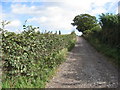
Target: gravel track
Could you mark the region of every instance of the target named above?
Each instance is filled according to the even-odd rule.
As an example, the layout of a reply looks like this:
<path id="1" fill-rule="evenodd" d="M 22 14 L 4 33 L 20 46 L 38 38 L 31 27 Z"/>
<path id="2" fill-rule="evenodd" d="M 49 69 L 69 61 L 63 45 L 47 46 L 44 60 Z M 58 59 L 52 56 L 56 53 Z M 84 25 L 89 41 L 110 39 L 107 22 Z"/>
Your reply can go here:
<path id="1" fill-rule="evenodd" d="M 112 63 L 107 60 L 107 58 L 102 55 L 95 50 L 83 37 L 77 37 L 77 42 L 75 46 L 71 52 L 70 51 L 67 59 L 64 63 L 60 65 L 57 71 L 55 76 L 47 83 L 46 88 L 117 88 L 118 86 L 118 72 L 117 68 L 114 67 Z"/>

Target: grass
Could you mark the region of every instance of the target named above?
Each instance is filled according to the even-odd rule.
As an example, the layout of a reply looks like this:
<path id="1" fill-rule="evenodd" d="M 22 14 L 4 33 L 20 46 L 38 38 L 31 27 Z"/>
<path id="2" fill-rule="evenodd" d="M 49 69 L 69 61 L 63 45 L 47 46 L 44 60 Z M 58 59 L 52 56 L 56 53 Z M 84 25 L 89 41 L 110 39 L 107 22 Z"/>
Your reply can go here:
<path id="1" fill-rule="evenodd" d="M 42 71 L 42 75 L 39 77 L 34 78 L 36 77 L 30 77 L 20 76 L 9 78 L 7 78 L 7 79 L 3 81 L 2 86 L 2 88 L 45 88 L 46 83 L 49 82 L 49 81 L 55 73 L 57 68 L 60 64 L 61 63 L 65 61 L 66 59 L 67 54 L 68 50 L 66 48 L 62 50 L 58 53 L 60 54 L 57 54 L 55 59 L 59 61 L 57 62 L 60 63 L 55 66 L 53 67 L 55 68 L 46 68 L 46 71 L 45 69 L 43 73 Z"/>
<path id="2" fill-rule="evenodd" d="M 94 47 L 95 47 L 95 49 L 104 55 L 108 57 L 110 61 L 111 61 L 117 66 L 119 66 L 120 64 L 120 51 L 118 51 L 118 49 L 114 47 L 112 47 L 109 45 L 107 45 L 103 43 L 98 39 L 94 37 L 86 37 L 84 36 L 87 41 Z"/>

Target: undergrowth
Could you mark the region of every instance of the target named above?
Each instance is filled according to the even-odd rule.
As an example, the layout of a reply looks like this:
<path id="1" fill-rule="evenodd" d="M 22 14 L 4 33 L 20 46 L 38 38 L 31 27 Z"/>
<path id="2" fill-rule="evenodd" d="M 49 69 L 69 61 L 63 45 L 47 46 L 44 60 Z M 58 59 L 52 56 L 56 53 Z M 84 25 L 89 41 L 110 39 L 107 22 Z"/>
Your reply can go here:
<path id="1" fill-rule="evenodd" d="M 120 65 L 120 52 L 118 48 L 112 47 L 108 44 L 106 44 L 99 40 L 98 38 L 90 36 L 88 37 L 84 36 L 87 41 L 94 47 L 96 48 L 96 50 L 100 52 L 106 56 L 110 58 L 110 60 L 118 66 Z"/>

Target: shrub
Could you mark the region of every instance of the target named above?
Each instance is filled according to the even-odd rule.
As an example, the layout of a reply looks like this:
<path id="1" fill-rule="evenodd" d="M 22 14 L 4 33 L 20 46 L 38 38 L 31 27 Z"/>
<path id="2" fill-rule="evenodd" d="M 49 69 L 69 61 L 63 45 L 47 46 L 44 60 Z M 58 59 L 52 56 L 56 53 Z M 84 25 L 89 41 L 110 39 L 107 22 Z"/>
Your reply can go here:
<path id="1" fill-rule="evenodd" d="M 39 83 L 44 82 L 45 82 L 45 78 L 48 76 L 50 71 L 57 66 L 63 61 L 66 54 L 66 50 L 72 47 L 75 43 L 75 41 L 76 35 L 73 33 L 69 35 L 60 35 L 49 33 L 50 32 L 43 34 L 33 31 L 36 29 L 33 29 L 32 27 L 27 30 L 19 34 L 16 34 L 12 32 L 7 32 L 2 33 L 2 42 L 3 40 L 2 46 L 2 50 L 3 56 L 2 54 L 3 66 L 3 76 L 4 74 L 3 81 L 3 85 L 7 78 L 8 80 L 12 79 L 14 76 L 14 79 L 11 83 L 10 87 L 15 87 L 14 82 L 17 80 L 21 80 L 22 78 L 26 78 L 27 81 L 25 82 L 30 82 L 30 79 L 35 79 L 35 80 L 39 78 L 42 81 Z M 5 83 L 6 85 L 10 85 L 6 83 Z M 31 83 L 33 83 L 32 81 Z M 18 78 L 20 79 L 17 79 Z"/>

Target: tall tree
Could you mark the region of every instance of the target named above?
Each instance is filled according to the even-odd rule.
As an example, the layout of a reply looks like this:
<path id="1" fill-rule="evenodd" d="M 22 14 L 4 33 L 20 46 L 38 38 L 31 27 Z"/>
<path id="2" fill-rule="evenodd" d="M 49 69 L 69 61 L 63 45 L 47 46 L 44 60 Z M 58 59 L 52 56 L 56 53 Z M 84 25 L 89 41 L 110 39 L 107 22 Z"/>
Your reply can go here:
<path id="1" fill-rule="evenodd" d="M 89 30 L 96 26 L 97 24 L 97 20 L 95 16 L 92 16 L 88 14 L 82 14 L 75 16 L 75 18 L 73 19 L 73 23 L 70 23 L 74 26 L 78 26 L 75 28 L 79 31 L 84 32 L 85 30 Z"/>

